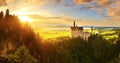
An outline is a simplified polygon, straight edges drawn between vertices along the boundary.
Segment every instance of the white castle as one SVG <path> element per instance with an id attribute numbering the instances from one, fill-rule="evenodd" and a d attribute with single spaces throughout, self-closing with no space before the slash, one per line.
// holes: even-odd
<path id="1" fill-rule="evenodd" d="M 72 38 L 80 37 L 85 40 L 88 40 L 88 37 L 91 36 L 93 29 L 93 27 L 89 28 L 91 29 L 91 32 L 87 32 L 83 30 L 85 30 L 84 27 L 77 27 L 75 23 L 75 22 L 74 20 L 73 26 L 71 28 L 71 34 Z"/>

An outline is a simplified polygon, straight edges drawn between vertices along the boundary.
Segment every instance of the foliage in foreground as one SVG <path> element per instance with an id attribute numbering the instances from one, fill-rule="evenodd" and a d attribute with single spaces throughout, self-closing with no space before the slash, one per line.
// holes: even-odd
<path id="1" fill-rule="evenodd" d="M 35 34 L 33 30 L 28 23 L 21 23 L 18 17 L 14 15 L 9 14 L 9 12 L 10 14 L 9 9 L 7 9 L 5 15 L 2 14 L 4 14 L 1 10 L 0 15 L 0 56 L 8 54 L 12 51 L 16 51 L 15 50 L 23 45 L 29 49 L 30 53 L 30 55 L 36 58 L 37 59 L 39 59 L 40 55 L 40 51 L 41 49 L 40 50 L 41 45 L 40 47 L 41 40 L 39 36 L 38 34 L 37 36 L 36 32 Z M 0 61 L 0 63 L 2 59 L 0 57 Z M 26 52 L 28 51 L 23 51 Z M 12 52 L 14 53 L 16 52 Z"/>
<path id="2" fill-rule="evenodd" d="M 88 41 L 85 41 L 78 37 L 79 38 L 59 38 L 53 41 L 51 40 L 45 41 L 41 44 L 41 48 L 43 49 L 40 49 L 41 53 L 40 54 L 40 61 L 37 62 L 40 63 L 119 63 L 119 58 L 120 60 L 119 56 L 120 50 L 120 40 L 117 41 L 116 44 L 112 44 L 106 40 L 102 37 L 97 35 L 91 35 L 93 36 L 89 37 Z M 10 62 L 11 63 L 36 63 L 37 60 L 31 56 L 28 50 L 25 46 L 23 46 L 19 48 L 14 52 L 6 55 L 5 58 L 7 58 Z"/>
<path id="3" fill-rule="evenodd" d="M 33 56 L 31 56 L 29 51 L 27 47 L 23 46 L 22 46 L 18 48 L 17 49 L 15 52 L 8 54 L 4 56 L 3 57 L 9 60 L 7 61 L 10 63 L 36 63 L 37 62 L 37 58 L 36 60 Z"/>
<path id="4" fill-rule="evenodd" d="M 88 38 L 90 39 L 87 41 L 85 41 L 80 38 L 63 38 L 65 39 L 61 38 L 60 40 L 60 38 L 54 42 L 55 41 L 49 41 L 45 42 L 43 48 L 44 46 L 44 62 L 47 63 L 119 63 L 119 53 L 118 49 L 119 50 L 118 46 L 120 45 L 116 44 L 112 44 L 106 40 L 102 37 L 97 35 L 94 35 Z"/>

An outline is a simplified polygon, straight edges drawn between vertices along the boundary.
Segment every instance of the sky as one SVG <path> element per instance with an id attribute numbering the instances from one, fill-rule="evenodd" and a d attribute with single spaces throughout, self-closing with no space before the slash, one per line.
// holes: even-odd
<path id="1" fill-rule="evenodd" d="M 79 26 L 120 26 L 119 24 L 120 22 L 120 0 L 0 0 L 0 10 L 2 11 L 6 11 L 4 10 L 9 9 L 12 15 L 13 14 L 20 16 L 18 17 L 23 16 L 27 16 L 30 21 L 31 26 L 36 30 L 41 30 L 45 29 L 54 30 L 63 30 L 67 29 L 71 26 L 73 25 L 73 21 L 76 21 L 76 25 Z"/>

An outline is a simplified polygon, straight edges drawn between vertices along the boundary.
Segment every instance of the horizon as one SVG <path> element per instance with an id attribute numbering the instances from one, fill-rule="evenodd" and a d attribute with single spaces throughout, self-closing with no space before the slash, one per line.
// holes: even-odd
<path id="1" fill-rule="evenodd" d="M 81 0 L 34 0 L 36 1 L 28 0 L 4 0 L 0 1 L 0 10 L 5 11 L 3 10 L 10 9 L 11 13 L 17 15 L 20 19 L 21 20 L 25 19 L 26 20 L 31 21 L 29 22 L 34 30 L 51 29 L 51 30 L 54 29 L 59 30 L 59 29 L 63 30 L 68 28 L 68 27 L 72 26 L 73 21 L 76 21 L 77 25 L 80 26 L 119 26 L 120 21 L 119 16 L 120 18 L 120 12 L 119 4 L 120 6 L 120 1 L 116 0 L 100 0 L 102 1 L 96 0 L 85 0 L 87 1 Z"/>

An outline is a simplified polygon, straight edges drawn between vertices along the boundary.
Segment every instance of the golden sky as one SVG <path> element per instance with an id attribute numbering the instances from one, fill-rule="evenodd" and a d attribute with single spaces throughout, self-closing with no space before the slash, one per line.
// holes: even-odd
<path id="1" fill-rule="evenodd" d="M 12 15 L 13 14 L 18 15 L 20 17 L 25 19 L 26 20 L 31 21 L 30 23 L 31 25 L 35 30 L 48 29 L 64 30 L 69 28 L 72 24 L 74 20 L 76 21 L 78 26 L 120 26 L 119 24 L 120 22 L 120 1 L 118 0 L 0 0 L 0 10 L 5 11 L 6 9 L 10 9 Z"/>

